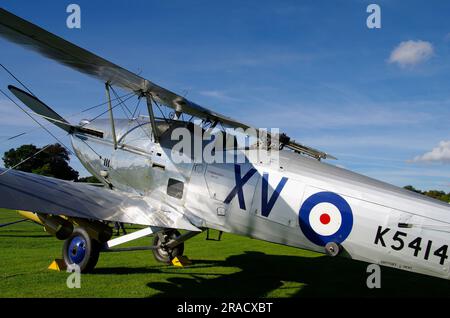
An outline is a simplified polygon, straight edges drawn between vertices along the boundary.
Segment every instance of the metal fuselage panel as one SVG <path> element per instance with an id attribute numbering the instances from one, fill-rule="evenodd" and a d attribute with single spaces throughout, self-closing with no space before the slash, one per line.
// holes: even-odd
<path id="1" fill-rule="evenodd" d="M 281 244 L 322 252 L 326 243 L 335 242 L 342 246 L 342 255 L 355 259 L 449 279 L 448 245 L 450 240 L 450 206 L 411 192 L 343 169 L 286 151 L 281 151 L 279 161 L 268 164 L 216 164 L 196 163 L 174 164 L 171 159 L 171 148 L 152 142 L 151 130 L 148 123 L 142 125 L 122 120 L 116 122 L 119 144 L 118 149 L 114 150 L 112 141 L 108 134 L 102 139 L 90 136 L 77 134 L 73 136 L 72 143 L 77 155 L 87 170 L 105 183 L 120 190 L 153 197 L 177 207 L 198 227 L 212 228 Z M 167 195 L 168 179 L 184 182 L 183 194 L 180 199 Z M 108 132 L 108 122 L 104 121 L 87 127 Z"/>

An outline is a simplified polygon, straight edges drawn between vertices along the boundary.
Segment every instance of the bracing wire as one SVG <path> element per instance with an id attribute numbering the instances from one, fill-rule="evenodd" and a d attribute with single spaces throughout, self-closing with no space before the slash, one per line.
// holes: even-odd
<path id="1" fill-rule="evenodd" d="M 24 88 L 32 95 L 35 96 L 27 86 L 14 75 L 13 74 L 13 73 L 9 71 L 9 69 L 4 66 L 4 65 L 0 63 L 0 67 L 1 67 L 13 78 Z"/>
<path id="2" fill-rule="evenodd" d="M 31 159 L 40 153 L 44 151 L 52 145 L 50 144 L 42 148 L 32 155 L 24 159 L 15 165 L 9 168 L 1 173 L 0 172 L 0 176 L 1 176 L 7 173 L 11 170 L 16 168 L 27 161 Z"/>
<path id="3" fill-rule="evenodd" d="M 43 129 L 50 133 L 45 127 L 52 125 L 52 123 L 45 124 L 38 123 L 40 127 L 35 128 L 18 134 L 17 135 L 8 137 L 4 139 L 0 140 L 0 143 L 6 141 L 12 140 L 19 137 L 34 131 L 38 130 Z M 0 63 L 0 67 L 6 72 L 26 90 L 32 95 L 36 97 L 36 95 L 17 77 L 10 71 L 7 67 Z M 65 117 L 69 119 L 76 116 L 86 112 L 104 105 L 108 103 L 108 101 L 89 107 L 77 113 L 72 114 Z M 127 97 L 134 95 L 134 91 L 129 93 L 123 95 L 123 96 L 112 99 L 111 101 L 115 101 L 122 98 Z M 21 107 L 16 104 L 13 100 L 2 91 L 3 95 L 4 95 L 15 104 L 22 109 Z M 73 153 L 65 146 L 61 143 L 64 147 L 68 149 L 71 154 Z"/>
<path id="4" fill-rule="evenodd" d="M 12 140 L 19 137 L 39 130 L 43 128 L 41 127 L 36 127 L 29 130 L 20 133 L 16 135 L 1 139 L 0 142 L 1 143 Z M 63 117 L 69 119 L 96 108 L 103 106 L 109 102 L 103 102 L 103 103 L 95 105 L 96 106 L 91 106 L 77 113 L 74 113 L 70 115 Z M 121 96 L 122 98 L 127 97 L 131 97 L 129 96 L 135 94 L 131 92 L 131 93 L 126 94 Z M 52 123 L 46 123 L 48 124 L 43 124 L 44 127 L 48 127 L 52 125 Z M 112 101 L 116 101 L 118 99 L 114 98 L 116 99 L 112 99 Z"/>
<path id="5" fill-rule="evenodd" d="M 113 94 L 114 92 L 116 98 L 88 108 L 81 111 L 75 114 L 69 116 L 68 118 L 73 117 L 80 114 L 96 108 L 106 104 L 111 101 L 119 100 L 119 103 L 113 106 L 112 109 L 120 105 L 126 108 L 131 115 L 132 113 L 124 102 L 130 99 L 134 96 L 134 92 L 131 92 L 120 97 L 113 89 Z M 28 112 L 24 109 L 17 103 L 6 93 L 0 89 L 0 92 L 34 121 L 40 126 L 30 131 L 38 129 L 44 129 L 48 133 L 64 147 L 69 153 L 73 155 L 73 152 L 58 138 L 45 127 L 52 124 L 43 125 L 38 121 Z M 16 168 L 27 161 L 31 159 L 51 146 L 51 143 L 42 148 L 32 155 L 24 159 L 17 164 L 0 173 L 0 177 L 1 176 Z M 36 97 L 26 85 L 22 82 L 11 72 L 2 64 L 0 64 L 1 67 L 13 78 L 32 95 Z M 30 132 L 31 131 L 24 132 L 8 138 L 5 140 L 11 140 L 20 136 L 22 136 Z M 96 116 L 89 121 L 93 121 L 95 120 L 107 112 L 108 110 Z M 102 158 L 91 146 L 85 143 L 91 150 L 98 155 L 100 159 Z M 60 122 L 46 116 L 40 116 L 50 120 L 53 122 Z M 139 105 L 139 101 L 135 110 L 136 111 Z M 125 100 L 121 99 L 126 96 Z M 125 115 L 128 116 L 124 110 Z M 125 182 L 129 185 L 127 181 Z"/>
<path id="6" fill-rule="evenodd" d="M 0 92 L 7 98 L 12 102 L 21 110 L 35 122 L 50 135 L 59 143 L 68 150 L 69 153 L 73 155 L 73 152 L 58 138 L 51 132 L 42 124 L 31 115 L 17 103 L 7 94 L 2 90 L 0 88 Z"/>
<path id="7" fill-rule="evenodd" d="M 136 114 L 137 111 L 140 105 L 141 98 L 138 98 L 138 101 L 136 106 L 133 112 L 132 117 L 133 118 L 135 118 Z"/>
<path id="8" fill-rule="evenodd" d="M 79 112 L 68 116 L 67 118 L 73 117 L 80 114 L 105 105 L 109 102 L 107 101 L 105 102 L 103 102 L 94 106 L 89 107 Z M 118 98 L 111 99 L 111 102 L 118 100 L 119 98 L 130 97 L 131 94 L 133 98 L 134 94 L 135 94 L 134 92 L 130 92 L 130 93 L 125 94 L 121 96 Z"/>
<path id="9" fill-rule="evenodd" d="M 140 128 L 149 139 L 151 140 L 151 137 L 138 120 L 136 120 Z M 120 100 L 125 107 L 130 113 L 132 115 L 131 119 L 132 117 L 133 119 L 133 115 L 125 103 L 125 101 L 122 101 L 120 98 Z M 117 96 L 117 94 L 113 87 L 111 86 L 110 86 L 112 91 L 115 96 Z M 126 113 L 125 114 L 129 120 L 130 119 Z M 122 108 L 123 110 L 123 107 Z"/>
<path id="10" fill-rule="evenodd" d="M 94 121 L 100 117 L 108 112 L 109 111 L 108 109 L 104 111 L 98 115 L 89 120 L 90 122 Z M 134 96 L 129 96 L 123 101 L 126 101 L 132 98 L 133 97 L 135 96 L 133 95 Z M 115 105 L 110 109 L 113 109 L 120 105 L 122 103 L 119 103 Z"/>
<path id="11" fill-rule="evenodd" d="M 122 101 L 118 95 L 115 90 L 111 85 L 110 87 L 111 89 L 116 98 L 119 98 L 119 99 L 121 106 L 122 110 L 124 111 L 125 115 L 129 120 L 131 118 L 129 117 L 128 116 L 128 115 L 125 110 L 126 109 L 129 113 L 131 116 L 132 114 L 132 113 L 126 104 Z M 125 109 L 124 108 L 125 106 Z"/>
<path id="12" fill-rule="evenodd" d="M 126 104 L 120 99 L 119 98 L 119 103 L 123 112 L 125 116 L 128 120 L 127 128 L 129 128 L 130 124 L 130 118 L 127 112 L 126 111 L 127 109 L 131 116 L 131 112 L 128 108 Z M 110 88 L 115 97 L 118 97 L 117 93 L 111 85 L 109 85 Z"/>
<path id="13" fill-rule="evenodd" d="M 160 107 L 156 101 L 154 101 L 155 104 L 158 109 L 166 122 L 168 123 L 168 121 L 165 115 Z"/>

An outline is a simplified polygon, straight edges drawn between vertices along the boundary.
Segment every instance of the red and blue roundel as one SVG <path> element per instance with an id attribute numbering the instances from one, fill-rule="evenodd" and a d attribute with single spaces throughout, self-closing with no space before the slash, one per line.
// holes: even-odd
<path id="1" fill-rule="evenodd" d="M 352 230 L 353 222 L 353 216 L 351 208 L 344 198 L 332 192 L 320 192 L 310 196 L 301 206 L 299 214 L 299 219 L 300 227 L 304 235 L 312 242 L 323 247 L 329 242 L 342 243 L 348 236 Z"/>

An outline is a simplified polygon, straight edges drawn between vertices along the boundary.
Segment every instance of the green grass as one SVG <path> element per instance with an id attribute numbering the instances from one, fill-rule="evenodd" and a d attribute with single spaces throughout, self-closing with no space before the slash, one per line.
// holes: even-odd
<path id="1" fill-rule="evenodd" d="M 81 289 L 70 289 L 65 286 L 68 273 L 51 271 L 46 268 L 53 259 L 61 257 L 61 242 L 45 233 L 41 227 L 27 221 L 0 229 L 0 297 L 194 297 L 238 297 L 242 296 L 263 297 L 296 297 L 335 296 L 340 297 L 353 296 L 372 297 L 401 296 L 450 297 L 450 281 L 410 273 L 387 268 L 382 268 L 382 288 L 378 290 L 371 290 L 366 287 L 366 264 L 340 258 L 331 258 L 315 253 L 228 234 L 224 234 L 222 242 L 206 241 L 204 232 L 186 243 L 185 254 L 193 261 L 193 265 L 185 268 L 178 268 L 158 263 L 154 260 L 151 251 L 143 251 L 101 254 L 95 273 L 81 275 Z M 15 212 L 0 210 L 0 224 L 20 219 Z M 150 238 L 144 238 L 131 244 L 141 245 L 150 244 Z"/>

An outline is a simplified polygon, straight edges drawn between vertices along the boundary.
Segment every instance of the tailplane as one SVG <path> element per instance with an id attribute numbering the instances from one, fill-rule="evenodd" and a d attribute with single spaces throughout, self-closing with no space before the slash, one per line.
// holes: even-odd
<path id="1" fill-rule="evenodd" d="M 60 128 L 66 131 L 70 134 L 77 132 L 93 135 L 102 138 L 104 133 L 94 130 L 85 128 L 81 126 L 72 125 L 61 116 L 48 106 L 36 97 L 14 86 L 10 85 L 9 84 L 8 89 L 20 100 L 35 113 Z"/>

